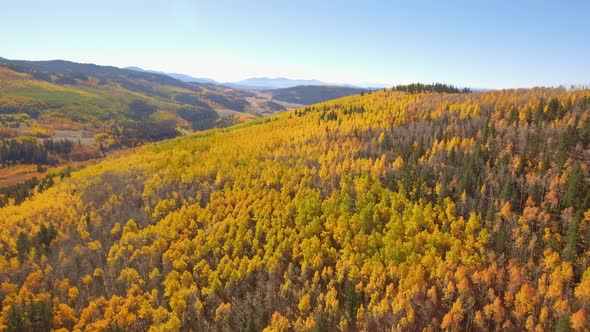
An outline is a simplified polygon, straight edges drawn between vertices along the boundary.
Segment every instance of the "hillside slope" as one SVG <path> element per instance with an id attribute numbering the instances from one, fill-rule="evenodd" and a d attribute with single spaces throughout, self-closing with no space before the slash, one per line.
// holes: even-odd
<path id="1" fill-rule="evenodd" d="M 590 191 L 588 180 L 590 153 L 590 90 L 568 92 L 558 88 L 459 94 L 407 94 L 390 90 L 348 97 L 233 127 L 147 145 L 133 154 L 104 161 L 71 174 L 21 204 L 0 209 L 4 227 L 0 230 L 0 324 L 10 329 L 147 330 L 274 330 L 455 330 L 542 330 L 587 329 L 590 304 Z"/>
<path id="2" fill-rule="evenodd" d="M 174 126 L 182 131 L 199 130 L 215 127 L 222 127 L 276 112 L 340 97 L 346 93 L 331 92 L 334 88 L 317 86 L 304 87 L 275 91 L 252 91 L 207 83 L 184 82 L 159 72 L 151 71 L 121 69 L 117 67 L 78 63 L 63 60 L 37 61 L 11 60 L 0 58 L 0 126 L 15 127 L 27 127 L 36 122 L 54 129 L 61 127 L 67 128 L 78 125 L 88 125 L 92 127 L 103 127 L 121 126 L 139 130 L 146 125 L 136 122 L 151 119 L 150 127 L 157 127 L 161 124 L 166 124 L 163 129 L 173 136 Z M 138 101 L 145 107 L 134 108 L 133 103 Z M 229 115 L 236 115 L 231 119 L 219 119 Z M 347 91 L 355 89 L 341 88 Z"/>
<path id="3" fill-rule="evenodd" d="M 5 114 L 27 114 L 35 119 L 38 115 L 43 119 L 54 118 L 92 124 L 109 120 L 135 120 L 133 112 L 129 104 L 136 99 L 148 103 L 163 112 L 163 116 L 170 118 L 180 127 L 190 129 L 191 126 L 200 129 L 216 126 L 210 120 L 215 118 L 218 110 L 230 110 L 240 112 L 247 112 L 254 109 L 246 98 L 254 96 L 251 92 L 208 84 L 187 83 L 160 73 L 134 71 L 112 67 L 78 63 L 60 60 L 44 61 L 33 61 L 11 60 L 0 58 L 0 68 L 2 72 L 0 91 L 0 110 Z M 273 112 L 272 107 L 261 111 Z M 260 109 L 258 104 L 255 109 Z"/>
<path id="4" fill-rule="evenodd" d="M 151 121 L 155 124 L 171 122 L 174 126 L 188 130 L 213 127 L 218 117 L 216 109 L 236 108 L 237 111 L 244 111 L 248 102 L 243 98 L 215 88 L 185 83 L 162 75 L 140 73 L 108 67 L 102 67 L 98 70 L 92 69 L 99 66 L 72 63 L 62 66 L 42 66 L 34 61 L 30 67 L 24 67 L 11 62 L 4 65 L 10 67 L 0 67 L 0 125 L 12 127 L 30 126 L 32 122 L 51 126 L 61 122 L 61 126 L 71 123 L 95 127 L 114 126 L 135 127 L 143 121 Z M 61 67 L 78 70 L 81 72 L 71 72 Z"/>
<path id="5" fill-rule="evenodd" d="M 271 96 L 210 84 L 187 83 L 168 76 L 150 72 L 140 72 L 113 67 L 78 63 L 63 60 L 43 61 L 11 60 L 0 58 L 0 145 L 19 144 L 13 137 L 35 136 L 40 139 L 65 140 L 74 146 L 71 152 L 57 158 L 63 160 L 80 160 L 99 157 L 103 152 L 173 137 L 194 131 L 217 127 L 226 127 L 290 108 L 301 106 L 271 101 Z M 0 168 L 23 159 L 15 157 L 13 152 L 7 161 L 0 150 Z M 39 139 L 34 145 L 40 146 L 44 143 Z M 56 158 L 49 158 L 54 162 Z"/>

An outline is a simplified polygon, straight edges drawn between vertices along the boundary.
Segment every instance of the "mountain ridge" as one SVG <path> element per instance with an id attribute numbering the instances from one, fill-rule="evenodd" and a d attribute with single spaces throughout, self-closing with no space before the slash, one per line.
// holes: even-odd
<path id="1" fill-rule="evenodd" d="M 210 78 L 194 77 L 190 75 L 178 73 L 171 73 L 155 70 L 148 70 L 135 66 L 122 67 L 122 68 L 142 72 L 146 72 L 167 75 L 185 82 L 191 82 L 222 85 L 232 87 L 259 90 L 270 90 L 275 89 L 290 88 L 298 86 L 333 86 L 368 89 L 373 90 L 389 87 L 389 84 L 375 83 L 334 83 L 313 79 L 294 79 L 283 77 L 263 77 L 265 76 L 247 78 L 239 81 L 235 81 L 221 82 Z"/>
<path id="2" fill-rule="evenodd" d="M 195 77 L 189 75 L 177 73 L 169 73 L 161 71 L 153 70 L 148 70 L 135 66 L 130 66 L 128 67 L 123 67 L 123 69 L 126 69 L 141 72 L 146 72 L 153 73 L 170 76 L 170 77 L 189 83 L 215 84 L 220 84 L 214 80 L 209 78 Z"/>

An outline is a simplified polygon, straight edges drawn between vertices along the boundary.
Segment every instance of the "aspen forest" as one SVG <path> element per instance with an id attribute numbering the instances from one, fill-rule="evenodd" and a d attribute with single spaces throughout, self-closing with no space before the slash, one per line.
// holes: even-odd
<path id="1" fill-rule="evenodd" d="M 438 86 L 408 85 L 349 96 L 261 118 L 232 127 L 209 130 L 147 145 L 66 171 L 68 176 L 53 176 L 50 183 L 34 186 L 30 195 L 18 201 L 10 197 L 0 209 L 0 328 L 8 331 L 590 331 L 590 89 L 540 88 L 476 92 L 452 87 L 441 93 Z"/>

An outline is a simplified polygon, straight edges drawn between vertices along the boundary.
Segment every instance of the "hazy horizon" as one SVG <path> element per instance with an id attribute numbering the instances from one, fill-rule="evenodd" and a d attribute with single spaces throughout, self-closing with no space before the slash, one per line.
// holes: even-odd
<path id="1" fill-rule="evenodd" d="M 233 82 L 253 77 L 279 77 L 322 81 L 341 84 L 394 84 L 414 82 L 439 82 L 478 88 L 512 88 L 537 86 L 586 85 L 590 82 L 590 68 L 585 57 L 589 52 L 585 19 L 590 3 L 573 1 L 556 3 L 526 1 L 516 4 L 504 2 L 476 3 L 457 1 L 442 4 L 434 1 L 420 1 L 416 3 L 371 1 L 367 2 L 325 2 L 301 1 L 296 3 L 220 1 L 213 3 L 198 1 L 174 1 L 163 4 L 155 1 L 128 1 L 123 4 L 110 0 L 97 3 L 83 3 L 67 0 L 50 2 L 26 0 L 6 5 L 7 12 L 26 13 L 27 21 L 36 24 L 22 24 L 22 15 L 8 15 L 0 24 L 0 34 L 4 47 L 0 56 L 11 59 L 36 60 L 58 59 L 120 67 L 135 66 L 146 69 L 213 79 L 220 82 Z"/>

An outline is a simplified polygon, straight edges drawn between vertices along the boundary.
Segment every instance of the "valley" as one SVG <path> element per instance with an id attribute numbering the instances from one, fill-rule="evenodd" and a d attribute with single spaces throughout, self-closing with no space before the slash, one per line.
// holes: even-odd
<path id="1" fill-rule="evenodd" d="M 65 151 L 54 153 L 48 158 L 32 163 L 16 156 L 0 158 L 4 174 L 0 180 L 0 188 L 17 185 L 21 182 L 42 176 L 44 172 L 39 170 L 59 165 L 99 158 L 121 149 L 126 149 L 150 142 L 188 134 L 195 131 L 226 127 L 291 109 L 302 107 L 312 102 L 298 103 L 274 99 L 273 90 L 261 91 L 244 89 L 213 84 L 211 80 L 200 83 L 185 82 L 158 72 L 149 72 L 136 68 L 132 70 L 63 61 L 29 61 L 0 59 L 0 133 L 6 143 L 15 146 L 23 146 L 19 140 L 30 140 L 29 145 L 42 146 L 47 141 L 65 142 L 71 146 Z M 333 95 L 320 96 L 321 100 L 331 99 Z M 34 173 L 29 170 L 34 164 L 39 165 Z M 296 92 L 301 95 L 310 91 Z M 346 93 L 358 92 L 350 89 Z M 323 87 L 309 87 L 313 90 Z"/>

